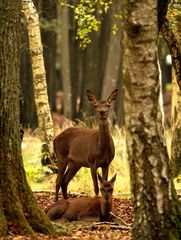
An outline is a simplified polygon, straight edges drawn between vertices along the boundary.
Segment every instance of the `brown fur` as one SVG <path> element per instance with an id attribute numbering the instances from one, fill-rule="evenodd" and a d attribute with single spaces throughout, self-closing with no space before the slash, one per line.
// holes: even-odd
<path id="1" fill-rule="evenodd" d="M 62 199 L 56 202 L 45 210 L 45 211 L 50 219 L 53 220 L 59 219 L 64 220 L 72 221 L 83 220 L 92 220 L 109 221 L 110 219 L 110 211 L 112 211 L 112 196 L 114 184 L 116 178 L 116 174 L 110 181 L 105 181 L 99 174 L 99 178 L 101 186 L 100 185 L 102 197 L 86 198 L 76 198 Z"/>
<path id="2" fill-rule="evenodd" d="M 90 102 L 94 105 L 99 122 L 99 129 L 92 129 L 76 128 L 72 127 L 67 129 L 57 136 L 54 141 L 54 147 L 57 159 L 58 169 L 58 174 L 56 182 L 56 200 L 58 200 L 58 193 L 61 185 L 63 195 L 66 200 L 67 198 L 67 187 L 69 183 L 74 176 L 81 167 L 89 167 L 91 170 L 91 174 L 93 181 L 95 194 L 98 195 L 99 191 L 97 179 L 97 168 L 100 167 L 102 168 L 103 178 L 107 180 L 108 174 L 108 168 L 115 155 L 115 151 L 114 144 L 109 132 L 108 121 L 108 116 L 109 108 L 112 103 L 116 98 L 119 90 L 115 89 L 106 100 L 102 101 L 97 100 L 94 95 L 91 91 L 87 90 L 87 95 Z M 68 165 L 68 169 L 66 169 Z"/>

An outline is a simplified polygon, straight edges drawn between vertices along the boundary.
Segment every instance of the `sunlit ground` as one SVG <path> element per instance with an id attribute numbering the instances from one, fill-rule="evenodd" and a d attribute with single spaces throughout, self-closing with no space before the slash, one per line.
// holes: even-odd
<path id="1" fill-rule="evenodd" d="M 41 143 L 39 139 L 28 134 L 25 134 L 22 145 L 22 151 L 25 169 L 27 174 L 27 178 L 30 185 L 33 191 L 55 191 L 55 186 L 56 174 L 52 174 L 50 169 L 46 167 L 42 167 L 40 159 L 41 159 L 40 151 Z M 116 152 L 115 157 L 111 164 L 109 172 L 109 178 L 111 178 L 115 172 L 117 173 L 117 177 L 115 185 L 114 196 L 125 198 L 130 197 L 130 190 L 129 167 L 127 157 L 126 148 L 125 135 L 124 131 L 117 128 L 112 133 L 115 145 Z M 90 169 L 82 167 L 77 174 L 69 184 L 68 189 L 71 193 L 85 194 L 90 195 L 94 195 L 93 188 L 93 184 L 91 178 Z M 175 179 L 175 185 L 178 192 L 181 193 L 181 179 Z"/>

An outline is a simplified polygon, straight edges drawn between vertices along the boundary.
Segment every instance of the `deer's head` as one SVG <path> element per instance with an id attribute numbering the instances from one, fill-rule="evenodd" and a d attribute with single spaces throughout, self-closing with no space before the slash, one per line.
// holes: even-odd
<path id="1" fill-rule="evenodd" d="M 105 202 L 108 201 L 112 200 L 112 196 L 114 187 L 114 183 L 116 179 L 116 174 L 112 177 L 110 181 L 108 181 L 104 180 L 98 173 L 98 178 L 100 182 L 100 189 L 102 197 Z"/>
<path id="2" fill-rule="evenodd" d="M 111 106 L 112 102 L 116 100 L 118 93 L 118 89 L 115 89 L 109 96 L 106 100 L 100 100 L 102 101 L 97 100 L 94 94 L 89 90 L 87 90 L 87 94 L 88 100 L 92 103 L 95 108 L 96 113 L 98 118 L 102 120 L 106 120 L 108 118 L 108 114 L 110 106 Z"/>

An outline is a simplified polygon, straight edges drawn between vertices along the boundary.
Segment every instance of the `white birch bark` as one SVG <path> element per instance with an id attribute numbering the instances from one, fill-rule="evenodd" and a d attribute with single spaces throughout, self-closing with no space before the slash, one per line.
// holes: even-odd
<path id="1" fill-rule="evenodd" d="M 31 58 L 33 78 L 34 94 L 35 99 L 36 111 L 38 119 L 38 123 L 40 130 L 40 137 L 42 141 L 42 164 L 46 164 L 51 162 L 51 155 L 53 150 L 52 146 L 52 142 L 54 134 L 53 125 L 52 119 L 49 106 L 47 90 L 46 75 L 45 66 L 44 68 L 43 49 L 41 39 L 39 23 L 39 17 L 33 2 L 32 0 L 22 0 L 22 11 L 25 17 L 26 22 L 27 26 L 29 43 L 29 49 Z"/>
<path id="2" fill-rule="evenodd" d="M 167 226 L 168 216 L 171 211 L 170 205 L 171 185 L 169 163 L 169 159 L 164 141 L 163 129 L 161 117 L 161 113 L 159 103 L 159 94 L 160 90 L 159 81 L 159 75 L 157 63 L 157 40 L 158 36 L 157 7 L 157 0 L 150 0 L 146 2 L 144 0 L 138 1 L 128 0 L 127 37 L 126 62 L 125 93 L 125 97 L 124 101 L 125 107 L 125 117 L 127 136 L 127 142 L 128 156 L 130 164 L 130 171 L 132 190 L 132 195 L 134 214 L 134 225 L 132 234 L 132 238 L 137 240 L 140 239 L 150 240 L 155 239 L 169 239 L 169 232 Z"/>

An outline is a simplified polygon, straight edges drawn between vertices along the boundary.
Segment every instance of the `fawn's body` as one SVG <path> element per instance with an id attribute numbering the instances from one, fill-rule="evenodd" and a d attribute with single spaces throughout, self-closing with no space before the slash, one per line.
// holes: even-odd
<path id="1" fill-rule="evenodd" d="M 110 219 L 110 212 L 113 208 L 112 199 L 113 188 L 116 177 L 116 175 L 109 181 L 107 181 L 103 180 L 103 178 L 99 176 L 99 178 L 101 186 L 101 192 L 102 196 L 100 197 L 86 198 L 76 198 L 62 199 L 56 202 L 45 210 L 48 216 L 51 220 L 55 220 L 58 219 L 71 221 L 84 220 L 92 220 L 109 221 Z"/>
<path id="2" fill-rule="evenodd" d="M 95 194 L 98 195 L 99 190 L 98 186 L 97 177 L 97 168 L 100 167 L 102 168 L 102 174 L 104 179 L 107 179 L 108 175 L 108 168 L 115 155 L 115 150 L 113 141 L 111 136 L 109 132 L 108 120 L 108 116 L 109 108 L 112 102 L 116 99 L 118 92 L 117 88 L 110 95 L 107 100 L 101 101 L 97 100 L 92 92 L 88 90 L 87 95 L 90 102 L 94 105 L 99 121 L 99 129 L 92 129 L 76 128 L 72 127 L 67 129 L 57 136 L 54 141 L 54 147 L 57 159 L 58 169 L 58 174 L 56 182 L 56 200 L 58 200 L 58 193 L 61 185 L 63 195 L 66 200 L 67 198 L 67 187 L 69 183 L 74 176 L 81 167 L 89 167 L 91 170 L 91 174 L 93 181 Z"/>

